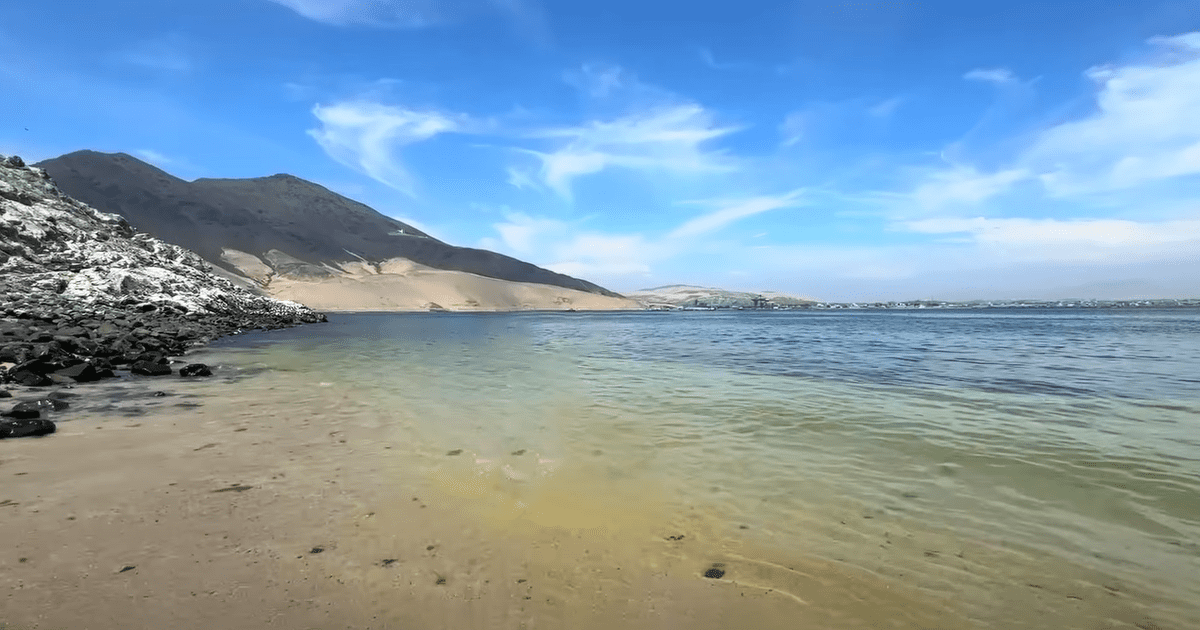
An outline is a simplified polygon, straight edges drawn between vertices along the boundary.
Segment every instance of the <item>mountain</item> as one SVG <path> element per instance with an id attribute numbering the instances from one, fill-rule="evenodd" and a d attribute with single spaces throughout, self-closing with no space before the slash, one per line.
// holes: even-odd
<path id="1" fill-rule="evenodd" d="M 352 281 L 365 275 L 384 275 L 383 264 L 399 259 L 415 265 L 408 270 L 433 270 L 470 274 L 501 281 L 549 286 L 614 299 L 613 308 L 629 305 L 619 295 L 590 282 L 557 273 L 493 252 L 450 245 L 361 204 L 306 180 L 283 174 L 251 179 L 200 179 L 188 182 L 126 154 L 79 151 L 38 163 L 64 192 L 103 211 L 119 214 L 139 230 L 194 251 L 210 262 L 251 281 L 275 296 L 270 285 L 279 278 L 291 282 Z M 558 296 L 558 304 L 574 304 L 578 296 L 573 293 Z M 467 290 L 464 304 L 476 301 Z M 326 306 L 338 308 L 335 300 Z"/>
<path id="2" fill-rule="evenodd" d="M 731 291 L 715 288 L 686 285 L 667 285 L 628 293 L 627 297 L 636 301 L 645 307 L 731 307 L 751 308 L 756 305 L 756 299 L 763 300 L 762 305 L 793 306 L 818 302 L 812 298 L 769 291 L 756 293 Z"/>

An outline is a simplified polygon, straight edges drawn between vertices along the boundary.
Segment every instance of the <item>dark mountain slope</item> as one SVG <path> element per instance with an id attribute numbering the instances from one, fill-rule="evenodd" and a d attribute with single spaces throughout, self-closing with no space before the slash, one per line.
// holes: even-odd
<path id="1" fill-rule="evenodd" d="M 158 238 L 190 249 L 214 264 L 236 271 L 221 259 L 222 248 L 236 249 L 262 257 L 270 250 L 278 250 L 307 263 L 332 264 L 361 258 L 373 263 L 392 258 L 405 258 L 434 268 L 472 273 L 504 280 L 544 284 L 611 296 L 616 294 L 587 281 L 559 274 L 495 252 L 449 245 L 361 204 L 298 177 L 283 175 L 249 179 L 201 179 L 190 183 L 123 153 L 109 154 L 92 151 L 79 151 L 39 163 L 64 192 L 103 211 L 120 214 L 134 226 Z"/>

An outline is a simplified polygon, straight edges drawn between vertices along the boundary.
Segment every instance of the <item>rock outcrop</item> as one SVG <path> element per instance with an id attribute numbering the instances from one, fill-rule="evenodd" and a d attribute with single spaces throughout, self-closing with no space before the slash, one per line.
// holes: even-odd
<path id="1" fill-rule="evenodd" d="M 0 157 L 0 381 L 33 387 L 62 383 L 88 382 L 113 375 L 113 368 L 124 365 L 165 365 L 165 359 L 216 337 L 248 329 L 283 327 L 324 320 L 324 316 L 296 303 L 280 301 L 254 294 L 212 274 L 210 265 L 190 251 L 136 231 L 121 217 L 99 211 L 61 193 L 44 170 L 26 166 L 19 157 Z M 146 372 L 164 374 L 162 367 L 145 367 Z M 25 429 L 13 429 L 8 435 L 31 434 Z"/>

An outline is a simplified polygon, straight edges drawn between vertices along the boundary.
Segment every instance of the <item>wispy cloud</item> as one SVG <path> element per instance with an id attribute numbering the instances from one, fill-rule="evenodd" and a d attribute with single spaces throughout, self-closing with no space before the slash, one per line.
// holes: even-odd
<path id="1" fill-rule="evenodd" d="M 427 28 L 461 20 L 468 16 L 496 12 L 503 14 L 523 36 L 533 41 L 544 44 L 549 41 L 549 31 L 545 17 L 535 0 L 268 0 L 289 8 L 308 19 L 336 26 L 365 26 L 385 28 L 414 29 Z"/>
<path id="2" fill-rule="evenodd" d="M 572 198 L 571 184 L 576 178 L 612 168 L 691 174 L 731 171 L 735 168 L 733 161 L 721 150 L 707 148 L 709 142 L 736 131 L 737 127 L 717 125 L 712 113 L 698 104 L 682 104 L 651 109 L 609 120 L 594 120 L 579 126 L 542 129 L 530 135 L 560 145 L 553 150 L 532 152 L 542 161 L 541 176 L 546 185 L 565 198 Z"/>
<path id="3" fill-rule="evenodd" d="M 172 164 L 175 161 L 159 152 L 149 149 L 137 149 L 132 152 L 144 160 L 157 166 L 164 167 Z"/>
<path id="4" fill-rule="evenodd" d="M 659 243 L 650 242 L 644 235 L 638 233 L 614 234 L 585 228 L 578 222 L 572 223 L 552 218 L 531 216 L 517 212 L 506 213 L 504 221 L 493 225 L 498 237 L 481 239 L 482 247 L 533 259 L 543 266 L 559 273 L 608 281 L 618 278 L 641 277 L 650 273 L 652 263 L 670 255 L 669 251 Z"/>
<path id="5" fill-rule="evenodd" d="M 927 210 L 938 210 L 946 207 L 961 206 L 972 207 L 1009 189 L 1012 185 L 1029 177 L 1029 173 L 1021 169 L 1012 169 L 991 173 L 982 173 L 970 166 L 954 166 L 931 174 L 912 192 L 912 198 L 920 208 Z"/>
<path id="6" fill-rule="evenodd" d="M 782 137 L 782 146 L 789 147 L 797 144 L 804 140 L 809 131 L 811 123 L 811 114 L 807 111 L 795 111 L 788 114 L 780 125 L 779 130 Z"/>
<path id="7" fill-rule="evenodd" d="M 404 28 L 421 28 L 438 24 L 448 18 L 443 4 L 430 0 L 268 0 L 290 8 L 302 16 L 316 21 L 340 26 L 357 25 Z"/>
<path id="8" fill-rule="evenodd" d="M 1052 194 L 1063 196 L 1127 188 L 1155 181 L 1200 173 L 1200 100 L 1200 33 L 1150 40 L 1159 48 L 1161 59 L 1141 65 L 1095 67 L 1086 73 L 1098 85 L 1097 110 L 1091 117 L 1054 127 L 1043 134 L 1023 157 L 1023 161 L 1037 171 L 1042 182 Z"/>
<path id="9" fill-rule="evenodd" d="M 1006 164 L 987 173 L 962 162 L 928 173 L 912 192 L 910 199 L 927 210 L 947 205 L 976 205 L 1006 193 L 1024 181 L 1040 182 L 1043 191 L 1052 197 L 1065 198 L 1094 196 L 1200 173 L 1200 105 L 1200 33 L 1174 37 L 1149 40 L 1158 53 L 1143 63 L 1094 67 L 1085 73 L 1097 86 L 1095 113 L 1081 119 L 1058 124 L 1032 134 L 1030 142 Z M 1007 84 L 1016 81 L 1008 71 L 979 70 L 968 73 L 967 78 Z"/>
<path id="10" fill-rule="evenodd" d="M 723 203 L 719 209 L 696 217 L 684 223 L 670 233 L 667 238 L 676 239 L 691 238 L 718 230 L 744 218 L 774 210 L 799 206 L 803 204 L 803 190 L 796 190 L 783 195 L 760 197 Z"/>
<path id="11" fill-rule="evenodd" d="M 1182 254 L 1191 257 L 1200 246 L 1200 219 L 1149 222 L 1109 219 L 1081 219 L 1075 220 L 977 217 L 973 218 L 933 218 L 903 223 L 904 228 L 918 233 L 962 235 L 968 237 L 967 241 L 1008 259 L 1047 262 L 1078 262 L 1118 264 L 1178 257 Z"/>
<path id="12" fill-rule="evenodd" d="M 963 78 L 969 80 L 978 81 L 1002 85 L 1017 83 L 1018 79 L 1010 70 L 1003 68 L 992 68 L 988 69 L 981 68 L 974 69 L 964 74 Z"/>
<path id="13" fill-rule="evenodd" d="M 738 69 L 746 67 L 746 64 L 733 62 L 721 62 L 717 60 L 712 50 L 706 47 L 701 47 L 696 50 L 704 65 L 711 69 L 721 71 Z"/>
<path id="14" fill-rule="evenodd" d="M 867 111 L 870 116 L 877 118 L 887 118 L 893 115 L 896 110 L 906 102 L 904 98 L 899 96 L 886 99 L 868 107 Z"/>
<path id="15" fill-rule="evenodd" d="M 314 106 L 313 113 L 322 126 L 308 132 L 332 158 L 345 165 L 360 171 L 378 181 L 411 196 L 415 194 L 413 178 L 397 154 L 402 147 L 432 138 L 439 134 L 463 130 L 469 123 L 468 117 L 433 111 L 420 111 L 362 101 Z"/>
<path id="16" fill-rule="evenodd" d="M 742 220 L 770 211 L 803 205 L 803 191 L 798 190 L 780 195 L 741 199 L 697 201 L 687 203 L 715 208 L 685 221 L 674 228 L 658 234 L 639 232 L 609 232 L 588 227 L 585 221 L 570 222 L 548 217 L 535 217 L 519 212 L 506 213 L 504 221 L 492 224 L 497 236 L 481 239 L 480 246 L 527 258 L 555 271 L 625 286 L 633 286 L 661 271 L 660 266 L 679 262 L 713 249 L 739 248 L 721 230 Z"/>
<path id="17" fill-rule="evenodd" d="M 606 98 L 622 90 L 627 90 L 637 85 L 636 79 L 619 66 L 603 64 L 584 64 L 581 68 L 566 71 L 563 75 L 563 81 L 578 90 L 586 96 L 597 99 Z"/>

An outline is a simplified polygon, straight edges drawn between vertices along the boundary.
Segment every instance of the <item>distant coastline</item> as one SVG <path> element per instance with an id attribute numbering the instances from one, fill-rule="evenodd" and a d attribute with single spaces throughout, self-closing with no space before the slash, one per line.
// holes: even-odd
<path id="1" fill-rule="evenodd" d="M 666 311 L 674 310 L 687 311 L 793 311 L 820 310 L 912 310 L 935 309 L 1055 309 L 1070 308 L 1093 309 L 1164 308 L 1200 308 L 1200 298 L 1181 299 L 1103 300 L 1086 299 L 1040 300 L 993 300 L 947 301 L 929 300 L 858 302 L 819 302 L 799 304 L 773 304 L 769 300 L 758 306 L 742 306 L 710 305 L 702 302 L 683 306 L 663 305 L 647 306 L 647 310 Z"/>

